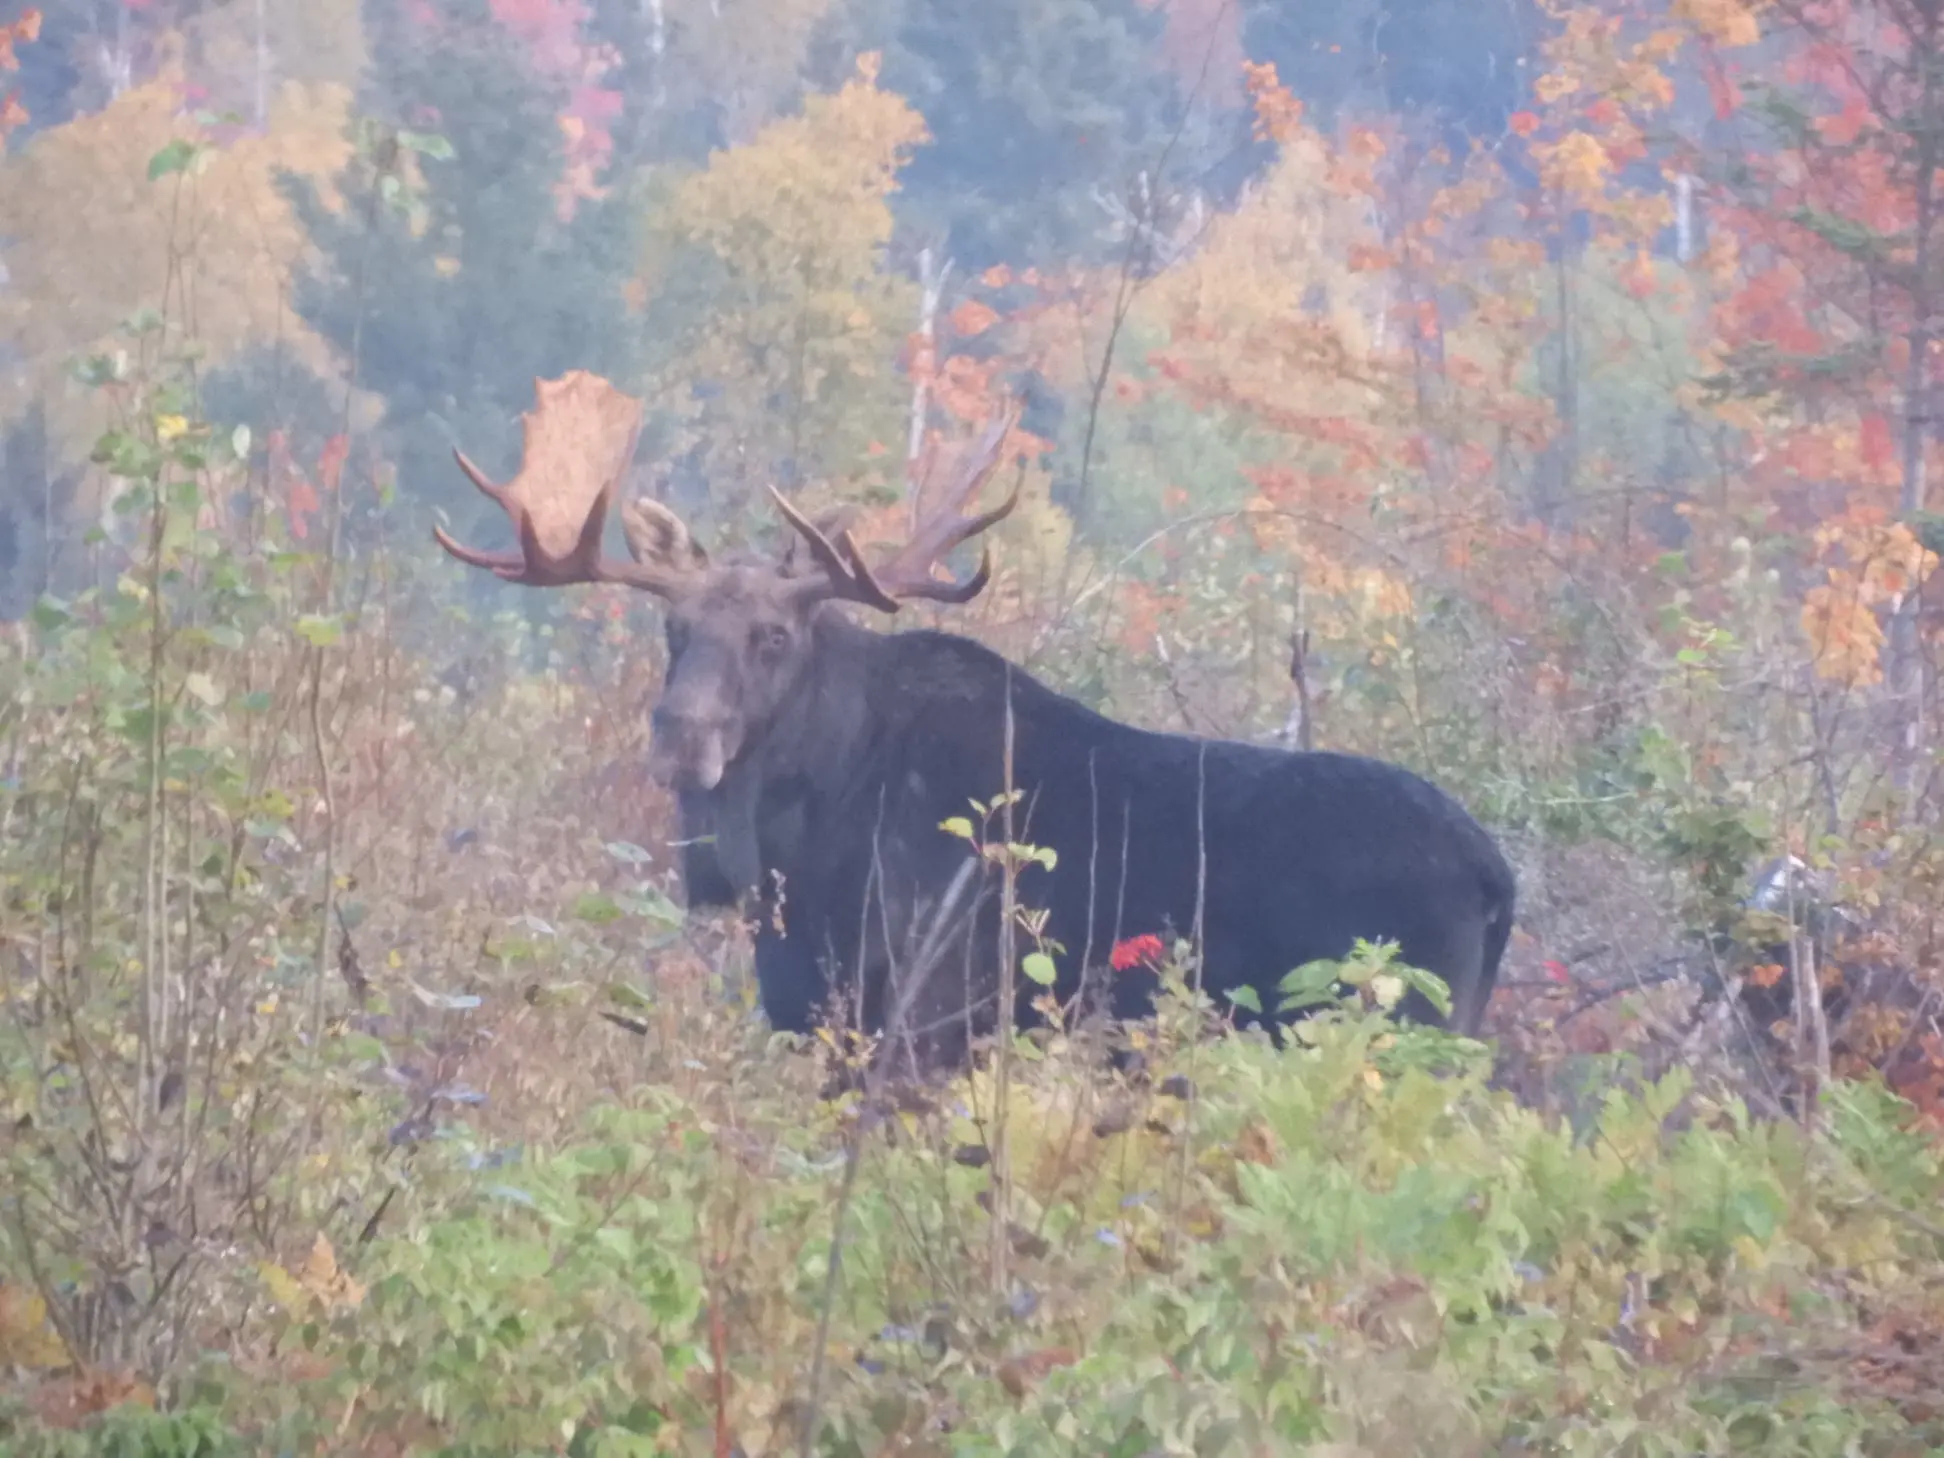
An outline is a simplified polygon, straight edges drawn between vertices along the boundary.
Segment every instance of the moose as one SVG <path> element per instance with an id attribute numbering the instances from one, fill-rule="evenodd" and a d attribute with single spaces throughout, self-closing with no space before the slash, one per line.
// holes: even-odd
<path id="1" fill-rule="evenodd" d="M 1453 993 L 1449 1020 L 1414 991 L 1399 1006 L 1404 1016 L 1477 1034 L 1513 924 L 1515 877 L 1491 836 L 1447 794 L 1414 773 L 1376 759 L 1154 732 L 1114 721 L 1051 689 L 978 641 L 938 630 L 875 631 L 849 619 L 845 604 L 895 614 L 903 602 L 969 603 L 991 580 L 990 546 L 969 578 L 940 577 L 946 555 L 1009 515 L 1020 493 L 977 515 L 963 514 L 999 461 L 1015 415 L 1005 411 L 970 444 L 896 552 L 869 564 L 840 515 L 814 523 L 772 487 L 771 498 L 796 536 L 782 556 L 712 559 L 667 505 L 642 495 L 619 507 L 631 561 L 603 553 L 603 528 L 637 442 L 643 407 L 605 379 L 578 370 L 537 384 L 517 476 L 500 487 L 455 449 L 463 473 L 511 517 L 517 550 L 476 551 L 435 528 L 438 544 L 459 560 L 526 586 L 619 583 L 662 599 L 668 667 L 651 719 L 648 770 L 677 796 L 683 823 L 683 877 L 689 906 L 750 905 L 756 914 L 756 971 L 761 1003 L 773 1028 L 806 1033 L 837 1010 L 931 1069 L 961 1059 L 996 1022 L 1001 965 L 1016 966 L 1030 936 L 1053 958 L 1053 994 L 1129 1021 L 1151 1014 L 1159 984 L 1152 960 L 1114 952 L 1182 935 L 1198 944 L 1201 985 L 1218 1003 L 1245 986 L 1273 1020 L 1282 978 L 1303 964 L 1347 956 L 1357 938 L 1394 941 L 1403 962 L 1438 974 Z M 1012 842 L 1053 851 L 1013 870 L 1012 925 L 1007 926 L 1002 867 L 963 832 L 1008 788 Z M 1029 1022 L 1032 987 L 1014 1005 Z"/>

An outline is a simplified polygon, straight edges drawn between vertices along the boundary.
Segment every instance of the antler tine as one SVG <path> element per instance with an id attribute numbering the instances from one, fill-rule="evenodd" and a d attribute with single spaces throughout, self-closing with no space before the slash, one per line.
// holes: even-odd
<path id="1" fill-rule="evenodd" d="M 1012 398 L 957 461 L 946 488 L 917 525 L 910 541 L 876 572 L 877 580 L 898 596 L 954 603 L 967 602 L 985 587 L 990 577 L 990 552 L 983 553 L 979 569 L 965 582 L 941 582 L 931 576 L 931 568 L 953 549 L 989 529 L 1016 509 L 1023 484 L 1023 470 L 1004 503 L 970 518 L 959 514 L 987 480 L 1001 459 L 1003 447 L 1020 415 L 1020 403 Z"/>
<path id="2" fill-rule="evenodd" d="M 462 471 L 476 488 L 497 504 L 505 505 L 505 489 L 492 481 L 456 445 L 452 452 Z"/>
<path id="3" fill-rule="evenodd" d="M 801 590 L 814 596 L 861 603 L 886 612 L 897 612 L 900 599 L 923 599 L 952 604 L 968 602 L 987 586 L 992 572 L 989 548 L 973 576 L 962 582 L 936 580 L 929 568 L 956 546 L 996 524 L 1016 507 L 1023 482 L 1023 469 L 1005 503 L 968 519 L 957 514 L 994 469 L 1019 412 L 1017 402 L 1010 402 L 964 456 L 937 512 L 920 523 L 912 538 L 884 567 L 874 570 L 866 562 L 847 529 L 840 531 L 835 540 L 790 504 L 773 486 L 768 488 L 781 513 L 802 538 L 821 571 L 821 576 L 804 579 Z"/>
<path id="4" fill-rule="evenodd" d="M 508 513 L 519 547 L 517 552 L 488 552 L 463 546 L 436 527 L 434 537 L 447 552 L 465 563 L 491 570 L 502 579 L 541 588 L 583 583 L 617 583 L 671 598 L 687 587 L 690 575 L 661 564 L 606 558 L 600 545 L 616 487 L 632 456 L 641 424 L 642 405 L 599 376 L 575 369 L 555 380 L 535 379 L 536 407 L 523 416 L 524 444 L 520 469 L 511 483 L 497 486 L 460 450 L 453 451 L 459 467 L 475 486 Z"/>
<path id="5" fill-rule="evenodd" d="M 823 574 L 822 580 L 811 578 L 803 580 L 805 589 L 818 595 L 856 602 L 888 612 L 896 612 L 899 604 L 880 587 L 858 550 L 847 527 L 841 531 L 835 546 L 821 529 L 799 511 L 773 485 L 766 488 L 785 518 L 800 535 Z"/>

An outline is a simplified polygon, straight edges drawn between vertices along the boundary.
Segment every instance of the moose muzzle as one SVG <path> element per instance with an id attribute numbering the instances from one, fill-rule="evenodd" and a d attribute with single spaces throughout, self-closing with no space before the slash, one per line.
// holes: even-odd
<path id="1" fill-rule="evenodd" d="M 717 715 L 700 712 L 686 712 L 664 705 L 654 711 L 648 762 L 649 773 L 663 786 L 677 789 L 714 790 L 720 782 L 733 752 L 730 722 Z"/>

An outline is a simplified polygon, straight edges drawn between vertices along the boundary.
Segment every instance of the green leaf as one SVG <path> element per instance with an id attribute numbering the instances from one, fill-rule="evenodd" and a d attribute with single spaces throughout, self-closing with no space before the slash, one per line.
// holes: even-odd
<path id="1" fill-rule="evenodd" d="M 622 918 L 625 913 L 613 899 L 595 892 L 579 896 L 574 904 L 572 913 L 579 918 L 601 926 Z"/>
<path id="2" fill-rule="evenodd" d="M 1023 957 L 1020 967 L 1025 976 L 1040 986 L 1051 987 L 1056 979 L 1057 971 L 1053 958 L 1042 952 L 1033 952 Z"/>
<path id="3" fill-rule="evenodd" d="M 154 182 L 167 175 L 185 172 L 190 168 L 201 151 L 195 144 L 185 139 L 176 139 L 169 143 L 151 157 L 147 170 L 148 181 Z"/>
<path id="4" fill-rule="evenodd" d="M 967 817 L 950 817 L 940 822 L 940 829 L 952 835 L 971 841 L 974 835 L 972 823 Z"/>
<path id="5" fill-rule="evenodd" d="M 449 140 L 442 135 L 434 133 L 423 133 L 402 129 L 397 134 L 397 140 L 400 145 L 432 160 L 446 161 L 455 158 L 455 152 Z"/>
<path id="6" fill-rule="evenodd" d="M 36 627 L 44 631 L 50 631 L 74 621 L 64 602 L 50 595 L 43 595 L 36 600 L 32 610 L 32 619 Z"/>
<path id="7" fill-rule="evenodd" d="M 621 1007 L 638 1011 L 653 1010 L 654 1004 L 647 994 L 627 983 L 612 983 L 607 989 L 610 1000 Z"/>
<path id="8" fill-rule="evenodd" d="M 222 703 L 225 696 L 222 690 L 207 673 L 193 672 L 186 676 L 184 687 L 189 694 L 208 707 L 216 707 Z"/>
<path id="9" fill-rule="evenodd" d="M 324 648 L 334 646 L 342 640 L 342 619 L 336 615 L 307 614 L 299 617 L 295 625 L 295 631 L 314 647 Z"/>
<path id="10" fill-rule="evenodd" d="M 79 383 L 91 387 L 97 387 L 113 382 L 119 378 L 126 363 L 126 352 L 117 351 L 115 355 L 98 355 L 76 361 L 71 369 L 71 374 Z"/>
<path id="11" fill-rule="evenodd" d="M 110 430 L 99 439 L 90 457 L 92 462 L 106 466 L 112 474 L 129 480 L 150 480 L 159 474 L 164 458 L 162 451 L 128 431 Z M 126 511 L 139 510 L 145 503 L 139 495 L 122 497 L 117 508 Z"/>
<path id="12" fill-rule="evenodd" d="M 1226 995 L 1233 1004 L 1259 1016 L 1264 1014 L 1260 998 L 1255 988 L 1251 986 L 1245 985 L 1229 990 Z"/>

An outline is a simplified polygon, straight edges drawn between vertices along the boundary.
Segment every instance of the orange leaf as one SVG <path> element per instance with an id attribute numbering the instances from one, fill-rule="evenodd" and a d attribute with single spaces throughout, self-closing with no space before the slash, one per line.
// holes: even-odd
<path id="1" fill-rule="evenodd" d="M 1512 114 L 1508 120 L 1509 129 L 1515 134 L 1522 137 L 1530 137 L 1540 126 L 1540 119 L 1534 112 L 1521 110 Z"/>
<path id="2" fill-rule="evenodd" d="M 968 298 L 951 313 L 950 322 L 955 333 L 963 338 L 971 338 L 983 333 L 999 319 L 997 313 L 980 301 Z"/>
<path id="3" fill-rule="evenodd" d="M 1367 243 L 1359 242 L 1351 245 L 1347 257 L 1347 266 L 1351 272 L 1381 271 L 1392 266 L 1391 256 L 1384 248 Z"/>

